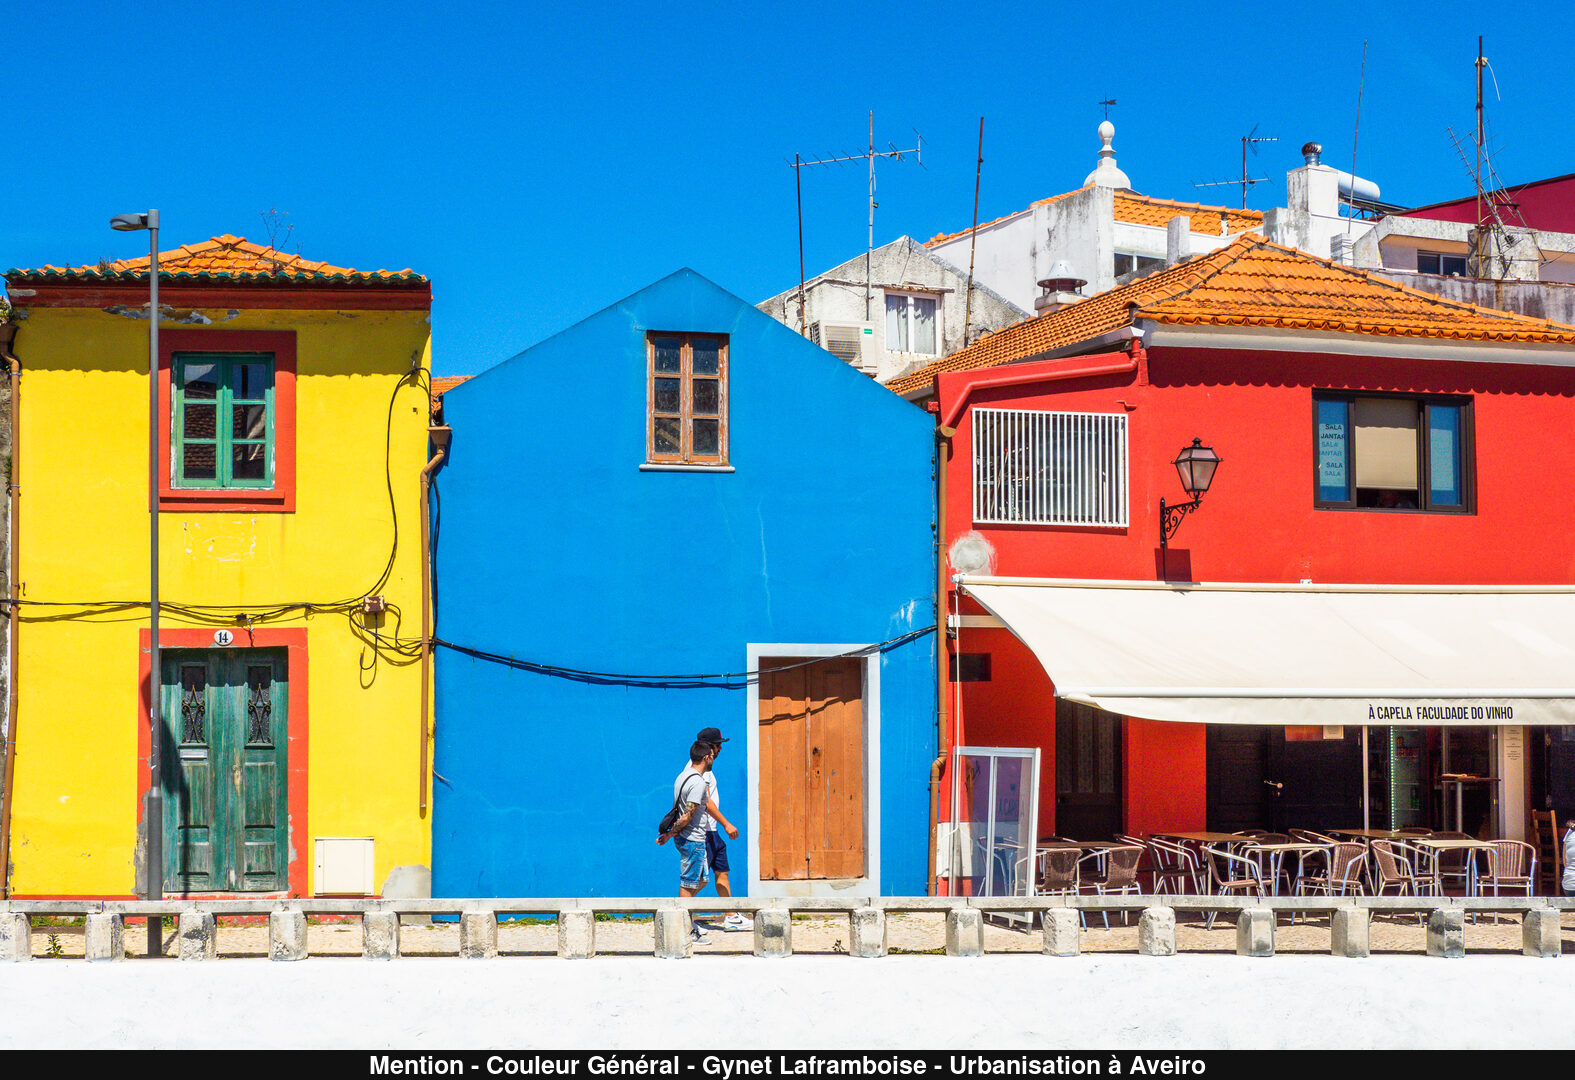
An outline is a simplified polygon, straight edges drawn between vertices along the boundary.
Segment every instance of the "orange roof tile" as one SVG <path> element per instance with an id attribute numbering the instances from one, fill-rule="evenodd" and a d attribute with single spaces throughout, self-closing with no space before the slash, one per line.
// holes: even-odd
<path id="1" fill-rule="evenodd" d="M 1116 191 L 1114 199 L 1114 221 L 1165 228 L 1171 218 L 1183 213 L 1189 214 L 1192 220 L 1191 230 L 1195 233 L 1220 236 L 1220 220 L 1225 219 L 1229 235 L 1257 228 L 1262 224 L 1263 214 L 1259 211 L 1174 201 L 1148 197 L 1129 191 Z M 987 228 L 1039 206 L 1050 204 L 1085 190 L 1089 186 L 1034 202 L 1026 209 L 980 224 L 979 229 Z M 955 233 L 939 234 L 925 242 L 925 246 L 933 246 L 967 235 L 971 230 L 965 229 Z"/>
<path id="2" fill-rule="evenodd" d="M 435 417 L 441 409 L 441 398 L 444 393 L 470 378 L 470 376 L 432 376 L 430 383 L 430 391 L 432 402 L 432 412 Z"/>
<path id="3" fill-rule="evenodd" d="M 197 243 L 185 245 L 159 255 L 160 278 L 176 279 L 335 284 L 402 283 L 426 284 L 427 279 L 410 269 L 362 271 L 340 267 L 249 242 L 245 238 L 227 234 Z M 73 268 L 49 266 L 37 269 L 13 269 L 6 273 L 7 280 L 133 280 L 146 277 L 151 257 L 142 257 Z"/>
<path id="4" fill-rule="evenodd" d="M 984 368 L 1019 361 L 1077 344 L 1144 319 L 1170 325 L 1250 326 L 1405 337 L 1547 343 L 1575 346 L 1575 326 L 1455 302 L 1288 248 L 1248 232 L 1220 249 L 1046 315 L 1015 324 L 885 385 L 899 395 L 930 388 L 939 373 Z"/>

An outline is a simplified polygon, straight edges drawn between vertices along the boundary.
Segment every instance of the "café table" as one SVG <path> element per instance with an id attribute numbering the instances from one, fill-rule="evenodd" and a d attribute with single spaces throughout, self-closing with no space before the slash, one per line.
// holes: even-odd
<path id="1" fill-rule="evenodd" d="M 1308 854 L 1328 851 L 1328 845 L 1307 841 L 1293 841 L 1273 843 L 1255 843 L 1243 853 L 1250 857 L 1256 855 L 1267 856 L 1270 864 L 1264 877 L 1272 892 L 1278 896 L 1284 857 L 1289 854 L 1297 855 L 1298 861 L 1297 878 L 1301 878 L 1301 866 Z"/>
<path id="2" fill-rule="evenodd" d="M 1467 895 L 1475 895 L 1477 890 L 1476 855 L 1478 851 L 1491 850 L 1492 845 L 1482 840 L 1450 838 L 1436 839 L 1419 836 L 1408 841 L 1414 846 L 1432 855 L 1430 870 L 1438 895 L 1444 895 L 1439 871 L 1440 855 L 1450 851 L 1463 851 L 1468 854 L 1465 866 Z"/>

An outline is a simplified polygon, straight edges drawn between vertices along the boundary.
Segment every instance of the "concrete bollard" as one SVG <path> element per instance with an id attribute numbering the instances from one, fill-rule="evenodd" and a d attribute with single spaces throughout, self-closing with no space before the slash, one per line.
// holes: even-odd
<path id="1" fill-rule="evenodd" d="M 372 960 L 390 960 L 398 958 L 400 925 L 399 916 L 396 912 L 382 911 L 367 911 L 362 914 L 363 944 L 363 957 Z"/>
<path id="2" fill-rule="evenodd" d="M 885 914 L 883 910 L 875 907 L 854 908 L 850 915 L 850 955 L 863 958 L 886 957 L 888 950 Z"/>
<path id="3" fill-rule="evenodd" d="M 947 910 L 945 951 L 948 956 L 975 957 L 984 955 L 982 913 L 976 908 L 955 907 Z"/>
<path id="4" fill-rule="evenodd" d="M 1523 955 L 1546 958 L 1558 957 L 1562 952 L 1559 910 L 1551 907 L 1528 909 L 1523 918 L 1522 935 Z"/>
<path id="5" fill-rule="evenodd" d="M 1254 957 L 1272 957 L 1275 951 L 1274 944 L 1276 922 L 1275 913 L 1268 908 L 1247 908 L 1238 914 L 1236 933 L 1236 955 Z"/>
<path id="6" fill-rule="evenodd" d="M 1370 953 L 1370 913 L 1368 909 L 1353 907 L 1336 908 L 1331 915 L 1331 956 L 1354 958 L 1368 957 Z"/>
<path id="7" fill-rule="evenodd" d="M 1426 955 L 1450 958 L 1460 958 L 1465 956 L 1464 939 L 1464 912 L 1460 909 L 1438 908 L 1432 910 L 1428 916 L 1426 932 Z"/>
<path id="8" fill-rule="evenodd" d="M 0 913 L 0 962 L 11 962 L 24 961 L 31 958 L 31 931 L 29 918 L 25 913 L 13 912 Z"/>
<path id="9" fill-rule="evenodd" d="M 460 942 L 458 955 L 462 958 L 477 959 L 488 959 L 497 957 L 497 915 L 491 910 L 481 911 L 474 910 L 460 913 Z"/>
<path id="10" fill-rule="evenodd" d="M 1081 919 L 1078 911 L 1068 907 L 1048 908 L 1043 913 L 1043 955 L 1066 957 L 1079 956 L 1081 947 Z"/>
<path id="11" fill-rule="evenodd" d="M 693 943 L 691 936 L 692 924 L 689 912 L 682 908 L 658 909 L 655 914 L 655 955 L 659 958 L 679 959 L 691 957 Z"/>
<path id="12" fill-rule="evenodd" d="M 755 912 L 753 938 L 753 955 L 760 957 L 784 957 L 792 955 L 792 913 L 784 908 L 767 908 Z"/>
<path id="13" fill-rule="evenodd" d="M 1138 949 L 1139 955 L 1164 956 L 1174 955 L 1177 951 L 1176 936 L 1176 918 L 1174 909 L 1167 907 L 1151 907 L 1143 910 L 1139 921 Z"/>
<path id="14" fill-rule="evenodd" d="M 307 958 L 307 923 L 305 913 L 298 909 L 270 911 L 269 918 L 269 951 L 271 959 L 277 961 L 295 961 Z"/>
<path id="15" fill-rule="evenodd" d="M 563 910 L 558 917 L 558 940 L 557 953 L 560 958 L 580 959 L 595 957 L 594 935 L 595 931 L 594 913 L 587 910 Z"/>
<path id="16" fill-rule="evenodd" d="M 87 960 L 119 962 L 125 959 L 124 935 L 124 923 L 121 914 L 87 914 L 85 921 L 85 955 Z"/>
<path id="17" fill-rule="evenodd" d="M 212 912 L 193 909 L 179 913 L 177 932 L 179 958 L 184 961 L 199 961 L 215 959 L 217 955 L 217 935 L 216 918 Z"/>

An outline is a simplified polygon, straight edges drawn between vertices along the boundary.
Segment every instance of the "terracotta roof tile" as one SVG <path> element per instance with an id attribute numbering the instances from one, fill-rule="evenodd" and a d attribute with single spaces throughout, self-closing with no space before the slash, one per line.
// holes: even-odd
<path id="1" fill-rule="evenodd" d="M 1575 327 L 1502 311 L 1459 303 L 1272 243 L 1248 232 L 1221 249 L 1043 316 L 1015 324 L 885 385 L 899 395 L 930 388 L 937 374 L 1007 364 L 1077 344 L 1144 319 L 1170 325 L 1248 326 L 1433 339 L 1549 343 L 1575 346 Z"/>
<path id="2" fill-rule="evenodd" d="M 1259 211 L 1174 201 L 1148 197 L 1129 191 L 1116 191 L 1114 199 L 1114 221 L 1165 228 L 1171 218 L 1183 213 L 1191 215 L 1193 233 L 1211 235 L 1232 235 L 1262 226 L 1263 214 Z M 1039 206 L 1050 204 L 1085 190 L 1086 187 L 1034 202 L 1026 209 L 980 224 L 979 229 L 987 228 Z M 948 234 L 939 234 L 925 242 L 925 246 L 933 246 L 968 235 L 970 229 Z M 1228 232 L 1220 233 L 1220 222 L 1224 218 Z"/>
<path id="3" fill-rule="evenodd" d="M 432 402 L 432 412 L 435 417 L 441 409 L 441 398 L 444 393 L 470 378 L 470 376 L 432 376 L 430 386 L 430 391 Z"/>
<path id="4" fill-rule="evenodd" d="M 410 269 L 362 271 L 331 265 L 249 242 L 245 238 L 226 234 L 159 254 L 160 279 L 329 284 L 425 284 L 427 279 Z M 135 258 L 73 268 L 49 266 L 36 269 L 12 269 L 5 274 L 7 280 L 98 281 L 146 279 L 150 256 Z"/>

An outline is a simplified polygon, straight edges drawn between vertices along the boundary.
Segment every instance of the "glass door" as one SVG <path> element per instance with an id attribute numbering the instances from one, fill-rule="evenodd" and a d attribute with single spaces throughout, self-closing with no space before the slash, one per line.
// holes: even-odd
<path id="1" fill-rule="evenodd" d="M 1040 757 L 1039 748 L 956 747 L 954 753 L 951 869 L 953 895 L 998 896 L 1033 896 Z"/>

